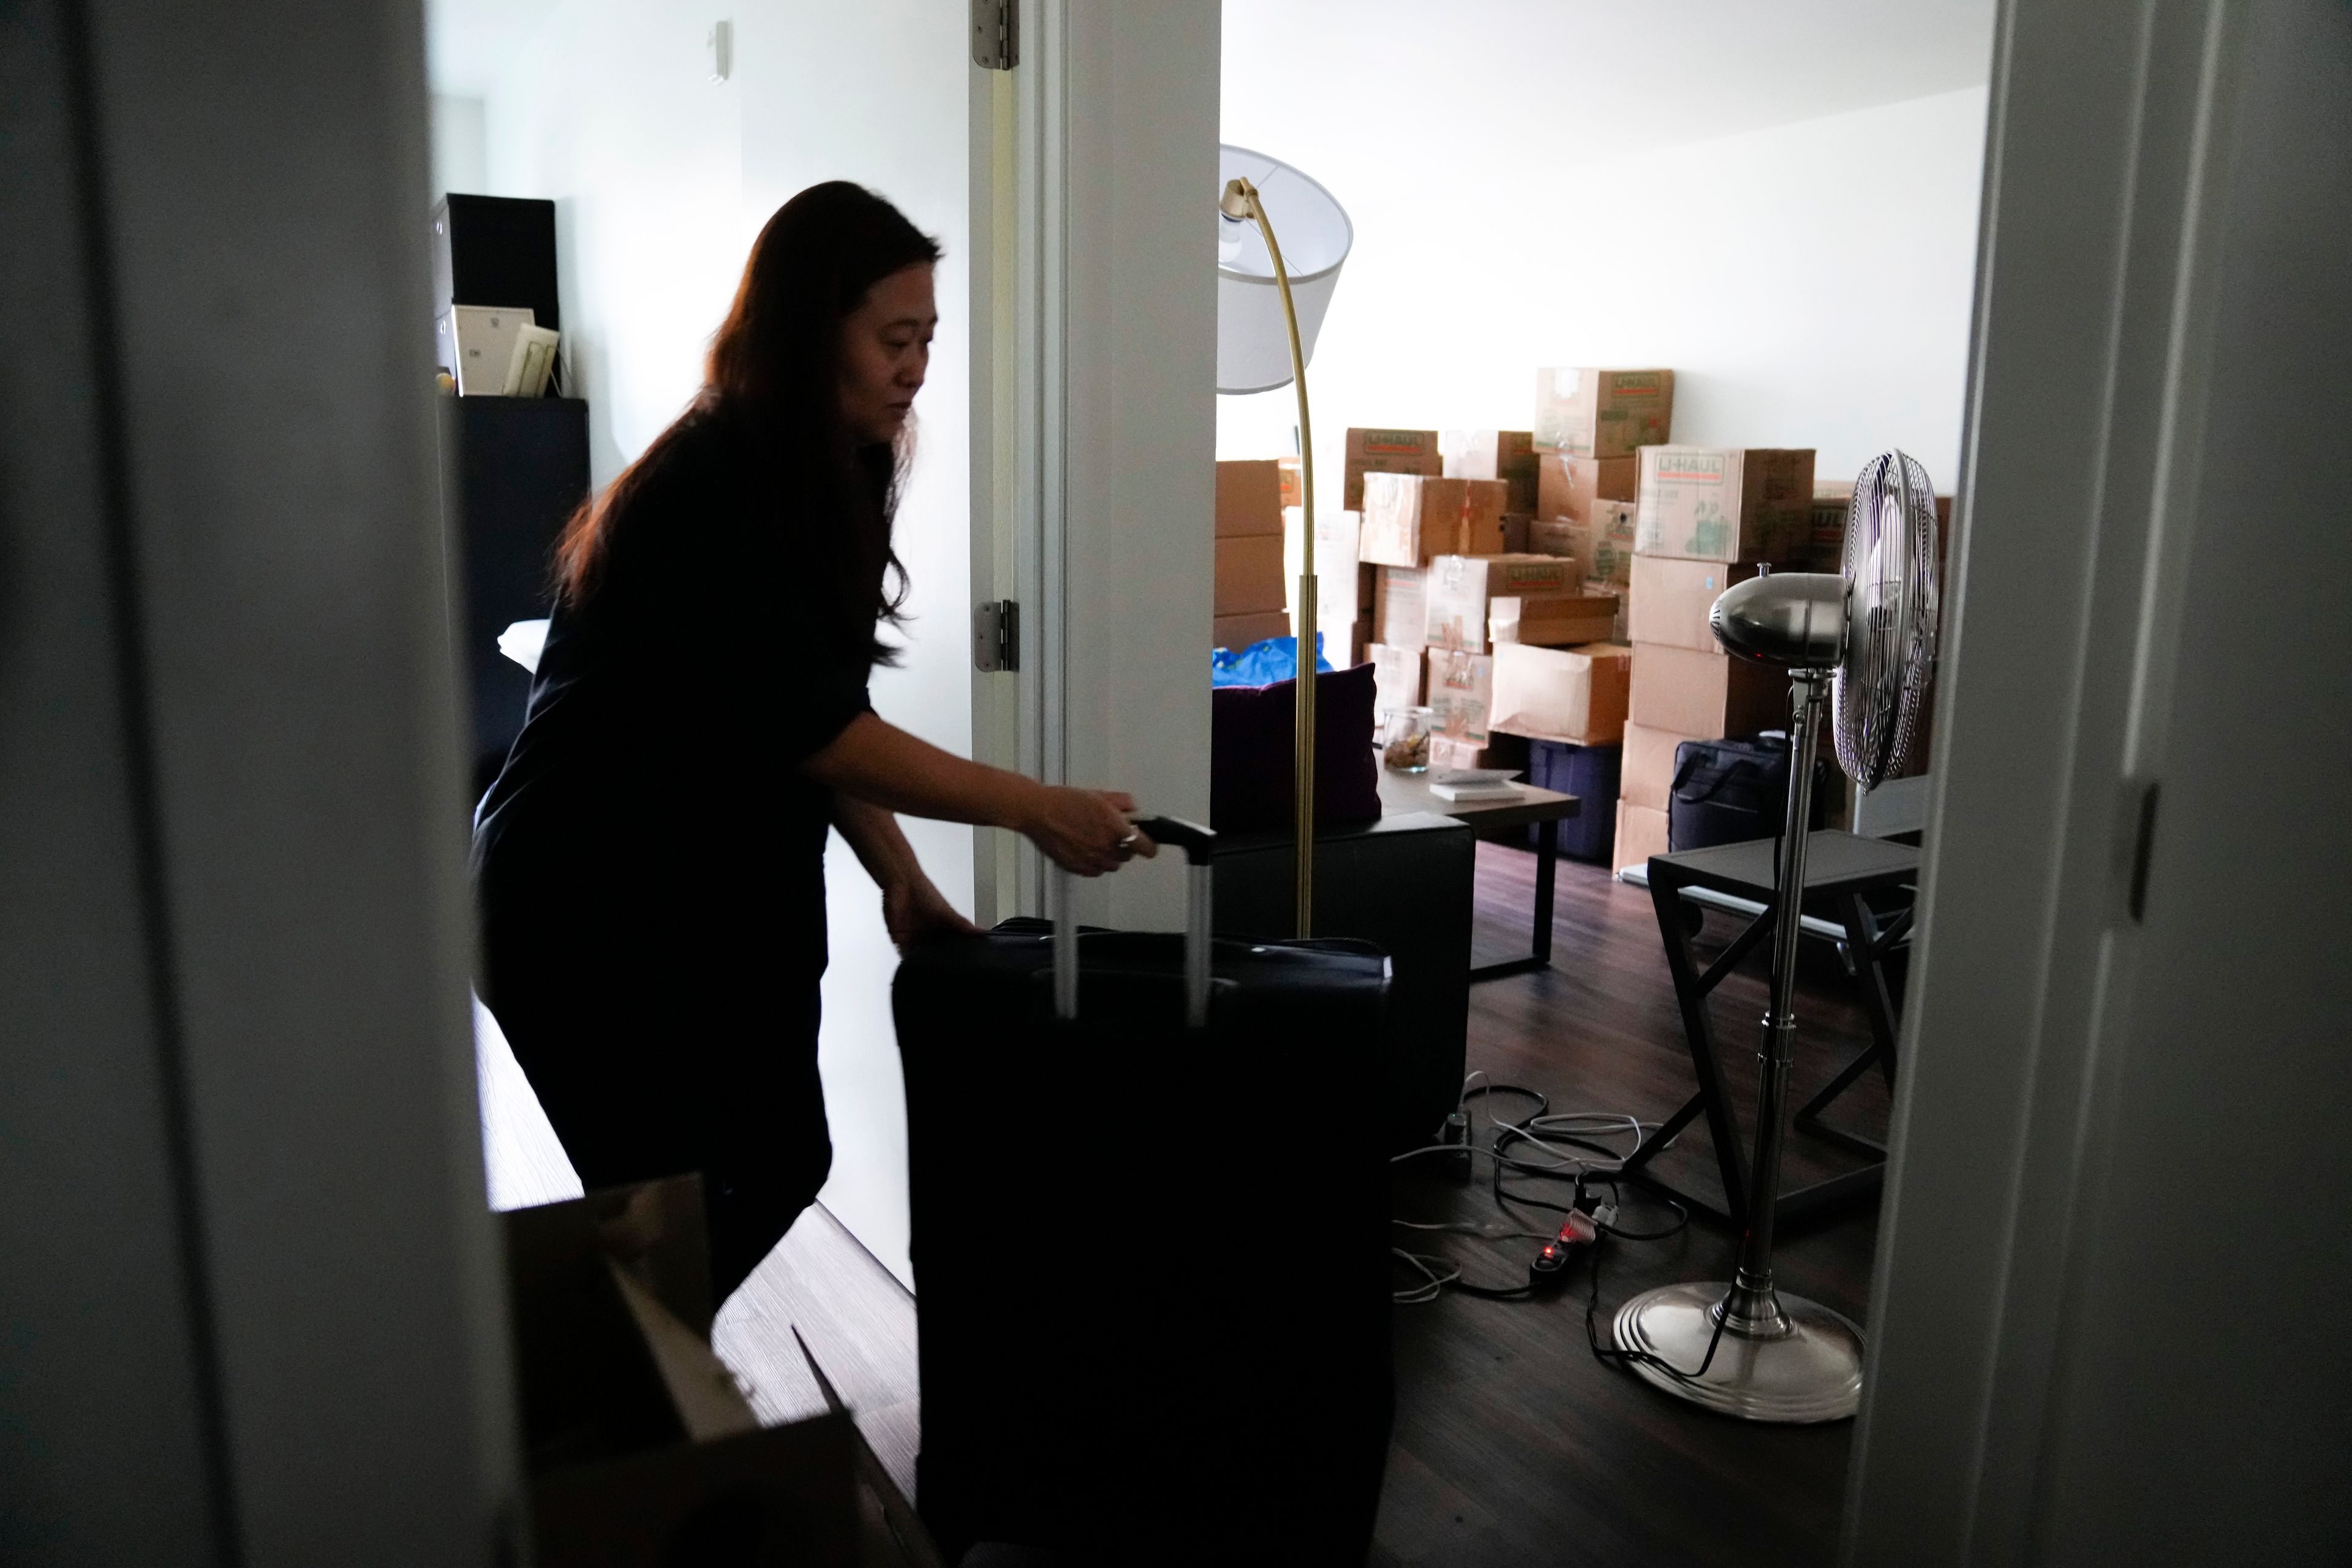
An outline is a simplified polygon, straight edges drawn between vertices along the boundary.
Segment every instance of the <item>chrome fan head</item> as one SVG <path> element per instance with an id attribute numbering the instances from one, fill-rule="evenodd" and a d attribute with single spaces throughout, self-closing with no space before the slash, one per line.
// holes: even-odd
<path id="1" fill-rule="evenodd" d="M 1933 488 L 1923 467 L 1907 454 L 1894 450 L 1872 460 L 1858 477 L 1849 507 L 1843 556 L 1846 626 L 1843 658 L 1836 668 L 1832 697 L 1832 727 L 1839 764 L 1863 789 L 1874 788 L 1902 763 L 1908 752 L 1933 677 L 1939 614 L 1937 518 Z"/>

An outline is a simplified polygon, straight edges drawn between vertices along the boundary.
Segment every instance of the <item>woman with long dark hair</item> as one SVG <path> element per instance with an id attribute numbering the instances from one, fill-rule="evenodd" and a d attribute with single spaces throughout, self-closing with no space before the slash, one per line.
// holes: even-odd
<path id="1" fill-rule="evenodd" d="M 557 600 L 522 731 L 477 814 L 474 864 L 483 939 L 481 989 L 585 1184 L 592 1187 L 693 1170 L 703 1173 L 718 1296 L 740 1284 L 816 1194 L 831 1161 L 815 1051 L 827 930 L 823 861 L 828 827 L 837 827 L 878 884 L 894 941 L 972 931 L 924 875 L 893 813 L 1014 828 L 1070 871 L 1096 876 L 1153 847 L 1127 824 L 1133 802 L 1118 793 L 1050 787 L 941 752 L 879 720 L 866 699 L 869 668 L 894 657 L 877 632 L 898 618 L 906 580 L 891 543 L 891 522 L 910 446 L 907 417 L 927 368 L 938 247 L 888 203 L 855 184 L 833 182 L 800 193 L 760 234 L 694 404 L 569 524 L 557 550 Z"/>

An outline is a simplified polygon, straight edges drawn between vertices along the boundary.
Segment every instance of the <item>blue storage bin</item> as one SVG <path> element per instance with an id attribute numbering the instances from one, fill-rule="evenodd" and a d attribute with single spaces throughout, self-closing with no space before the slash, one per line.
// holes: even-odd
<path id="1" fill-rule="evenodd" d="M 1580 803 L 1579 815 L 1558 824 L 1558 849 L 1564 858 L 1608 863 L 1613 851 L 1622 760 L 1622 745 L 1588 746 L 1531 738 L 1526 780 L 1538 787 L 1577 795 Z M 1536 828 L 1528 829 L 1528 845 L 1534 847 Z"/>

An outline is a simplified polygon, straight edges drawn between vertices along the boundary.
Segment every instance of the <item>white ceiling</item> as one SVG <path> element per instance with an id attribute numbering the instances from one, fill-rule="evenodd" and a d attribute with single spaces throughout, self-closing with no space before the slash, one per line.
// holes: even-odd
<path id="1" fill-rule="evenodd" d="M 1345 123 L 1347 135 L 1412 151 L 1463 142 L 1464 121 L 1476 124 L 1475 157 L 1519 159 L 1532 177 L 1569 165 L 1981 85 L 1988 80 L 1995 0 L 1223 0 L 1224 138 L 1300 133 L 1302 118 Z"/>
<path id="2" fill-rule="evenodd" d="M 434 94 L 481 99 L 488 94 L 505 63 L 526 47 L 539 27 L 562 0 L 425 0 L 428 80 Z"/>

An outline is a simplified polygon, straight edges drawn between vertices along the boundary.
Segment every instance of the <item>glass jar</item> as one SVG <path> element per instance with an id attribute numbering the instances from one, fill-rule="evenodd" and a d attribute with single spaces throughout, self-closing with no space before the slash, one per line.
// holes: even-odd
<path id="1" fill-rule="evenodd" d="M 1425 773 L 1430 763 L 1433 709 L 1424 706 L 1389 709 L 1383 711 L 1381 739 L 1383 765 L 1392 771 L 1409 773 Z"/>

